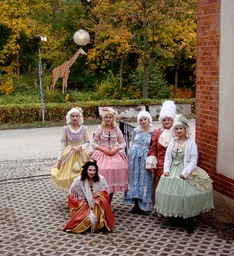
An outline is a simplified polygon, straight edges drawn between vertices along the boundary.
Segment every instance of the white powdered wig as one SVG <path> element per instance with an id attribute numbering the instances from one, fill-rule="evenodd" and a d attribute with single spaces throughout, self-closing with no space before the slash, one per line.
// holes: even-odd
<path id="1" fill-rule="evenodd" d="M 152 117 L 148 111 L 143 110 L 139 112 L 137 116 L 137 123 L 140 124 L 140 119 L 143 117 L 145 117 L 149 119 L 149 122 L 151 126 L 152 124 Z"/>
<path id="2" fill-rule="evenodd" d="M 172 118 L 170 119 L 174 120 L 177 110 L 174 101 L 168 100 L 163 103 L 160 113 L 159 120 L 161 123 L 163 119 L 167 117 Z"/>
<path id="3" fill-rule="evenodd" d="M 77 112 L 79 115 L 79 125 L 82 125 L 83 123 L 83 110 L 80 108 L 71 108 L 73 109 L 69 110 L 66 116 L 66 122 L 67 126 L 69 124 L 71 124 L 71 116 L 72 114 Z"/>

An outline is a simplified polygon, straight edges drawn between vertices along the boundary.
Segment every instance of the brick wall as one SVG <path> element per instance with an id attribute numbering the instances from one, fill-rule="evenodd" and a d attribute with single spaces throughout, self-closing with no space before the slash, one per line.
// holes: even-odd
<path id="1" fill-rule="evenodd" d="M 197 0 L 197 22 L 198 26 L 197 31 L 197 68 L 196 87 L 197 85 L 196 94 L 196 140 L 198 145 L 199 155 L 199 160 L 198 164 L 209 173 L 214 182 L 214 189 L 219 192 L 233 199 L 234 199 L 234 180 L 217 173 L 216 163 L 218 136 L 218 117 L 219 95 L 219 50 L 220 28 L 220 0 Z"/>

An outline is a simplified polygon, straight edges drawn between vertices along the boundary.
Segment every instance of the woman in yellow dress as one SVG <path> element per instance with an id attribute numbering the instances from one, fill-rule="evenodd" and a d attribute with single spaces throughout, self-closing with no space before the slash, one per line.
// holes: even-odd
<path id="1" fill-rule="evenodd" d="M 52 169 L 51 174 L 51 180 L 54 186 L 66 192 L 68 191 L 74 179 L 80 175 L 82 167 L 85 163 L 89 160 L 90 156 L 87 150 L 90 144 L 88 132 L 87 127 L 83 125 L 83 112 L 81 108 L 73 108 L 66 114 L 66 123 L 67 125 L 63 127 L 62 136 L 61 140 L 59 153 L 56 166 Z"/>

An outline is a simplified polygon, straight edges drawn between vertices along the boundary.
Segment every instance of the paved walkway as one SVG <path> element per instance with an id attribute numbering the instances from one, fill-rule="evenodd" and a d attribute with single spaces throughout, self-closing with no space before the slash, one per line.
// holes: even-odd
<path id="1" fill-rule="evenodd" d="M 198 218 L 195 219 L 195 233 L 189 236 L 182 227 L 171 227 L 169 219 L 161 218 L 153 214 L 147 215 L 134 215 L 128 212 L 131 207 L 122 203 L 122 193 L 115 193 L 113 200 L 113 206 L 116 222 L 114 230 L 109 233 L 97 233 L 69 234 L 62 231 L 62 227 L 69 217 L 69 211 L 66 205 L 67 199 L 65 194 L 57 190 L 51 185 L 49 174 L 51 167 L 55 164 L 61 132 L 61 127 L 54 128 L 43 128 L 33 129 L 0 131 L 0 192 L 1 196 L 0 207 L 0 255 L 13 256 L 29 255 L 48 256 L 52 255 L 67 256 L 73 255 L 90 256 L 98 255 L 123 256 L 127 255 L 142 256 L 160 255 L 165 256 L 183 255 L 194 256 L 215 255 L 219 256 L 234 255 L 234 242 L 222 239 L 216 231 Z M 90 126 L 91 135 L 96 127 Z"/>

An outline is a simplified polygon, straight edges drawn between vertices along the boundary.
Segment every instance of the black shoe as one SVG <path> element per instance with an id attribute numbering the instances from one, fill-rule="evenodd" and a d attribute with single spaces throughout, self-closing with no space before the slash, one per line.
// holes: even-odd
<path id="1" fill-rule="evenodd" d="M 194 218 L 192 217 L 190 218 L 188 218 L 186 228 L 187 233 L 190 234 L 194 233 Z"/>
<path id="2" fill-rule="evenodd" d="M 130 212 L 134 214 L 147 215 L 148 215 L 150 214 L 146 211 L 144 211 L 139 208 L 132 208 Z"/>
<path id="3" fill-rule="evenodd" d="M 183 222 L 183 218 L 181 217 L 172 217 L 171 220 L 171 225 L 174 227 L 181 226 Z"/>
<path id="4" fill-rule="evenodd" d="M 142 209 L 140 214 L 145 215 L 150 215 L 150 212 L 144 211 Z"/>
<path id="5" fill-rule="evenodd" d="M 134 204 L 134 205 L 130 211 L 130 213 L 137 214 L 142 214 L 146 215 L 148 213 L 144 211 L 140 209 L 141 208 L 137 205 L 139 204 Z"/>
<path id="6" fill-rule="evenodd" d="M 136 214 L 140 214 L 142 210 L 138 207 L 137 207 L 134 205 L 130 211 L 130 213 Z"/>
<path id="7" fill-rule="evenodd" d="M 187 227 L 186 230 L 189 235 L 194 233 L 194 229 L 190 227 Z"/>
<path id="8" fill-rule="evenodd" d="M 102 228 L 97 231 L 99 232 L 108 232 L 109 231 L 105 225 L 103 228 L 102 226 Z"/>
<path id="9" fill-rule="evenodd" d="M 133 214 L 137 213 L 137 209 L 135 207 L 132 207 L 131 211 L 130 209 L 130 213 L 134 213 Z"/>

